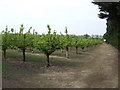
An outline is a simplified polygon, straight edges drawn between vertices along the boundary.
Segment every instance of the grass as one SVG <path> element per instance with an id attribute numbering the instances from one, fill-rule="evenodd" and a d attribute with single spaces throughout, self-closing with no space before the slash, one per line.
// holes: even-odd
<path id="1" fill-rule="evenodd" d="M 33 50 L 34 53 L 42 53 L 42 51 L 38 50 Z M 26 52 L 32 52 L 32 50 L 28 49 L 27 48 Z"/>
<path id="2" fill-rule="evenodd" d="M 58 50 L 51 54 L 59 57 L 64 57 L 62 58 L 58 58 L 50 57 L 50 62 L 51 66 L 63 67 L 64 66 L 69 67 L 73 67 L 79 65 L 83 66 L 81 65 L 83 65 L 80 61 L 80 63 L 75 62 L 77 61 L 73 59 L 80 59 L 82 57 L 84 57 L 79 54 L 77 54 L 70 49 L 69 54 L 70 52 L 70 59 L 71 59 L 73 60 L 67 60 L 65 56 L 65 51 L 63 51 L 63 53 L 59 50 Z M 41 55 L 41 52 L 41 51 L 36 50 L 34 53 L 30 53 L 26 54 L 26 63 L 27 61 L 30 65 L 35 64 L 39 65 L 41 67 L 46 66 L 46 62 L 47 62 L 46 60 L 46 56 L 43 56 L 42 54 L 42 56 L 36 55 L 33 54 L 39 54 L 40 52 L 40 55 Z M 9 58 L 9 62 L 11 60 L 16 62 L 13 64 L 17 64 L 20 65 L 17 63 L 20 63 L 15 61 L 20 61 L 21 64 L 22 62 L 23 57 L 22 52 L 15 50 L 7 50 L 6 57 Z M 4 62 L 3 65 L 2 64 L 4 70 L 5 69 L 9 70 L 9 66 L 11 69 L 10 63 L 4 64 L 5 63 L 7 62 Z M 26 51 L 29 52 L 31 51 Z M 34 67 L 33 69 L 35 69 Z M 7 65 L 8 64 L 10 65 Z"/>
<path id="3" fill-rule="evenodd" d="M 1 69 L 2 67 L 2 70 L 8 69 L 10 67 L 9 64 L 3 62 L 2 65 Z"/>
<path id="4" fill-rule="evenodd" d="M 16 52 L 10 52 L 8 51 L 6 55 L 8 56 L 6 57 L 17 58 L 21 58 L 22 60 L 23 56 L 22 53 Z M 43 57 L 39 56 L 26 54 L 26 59 L 41 60 L 44 59 Z"/>
<path id="5" fill-rule="evenodd" d="M 66 51 L 63 49 L 63 52 L 61 52 L 61 50 L 57 50 L 50 55 L 63 56 L 63 57 L 66 57 Z M 17 57 L 17 58 L 21 58 L 22 57 L 22 54 L 21 51 L 16 51 L 15 53 L 10 53 L 9 52 L 7 54 L 10 55 L 11 57 L 14 57 L 14 58 Z M 69 48 L 69 52 L 71 54 L 72 53 L 72 54 L 77 54 L 75 53 L 75 48 Z M 39 50 L 33 50 L 34 53 L 40 53 L 41 54 L 42 53 L 43 54 L 43 52 Z M 31 50 L 27 49 L 26 52 L 31 52 Z M 17 54 L 17 53 L 21 53 L 21 54 Z M 16 55 L 13 55 L 13 54 L 16 54 Z M 79 48 L 78 50 L 81 49 Z M 18 52 L 16 53 L 16 52 Z M 8 50 L 9 51 L 9 50 Z M 31 56 L 30 56 L 31 57 Z M 37 57 L 37 56 L 36 57 Z"/>
<path id="6" fill-rule="evenodd" d="M 17 52 L 18 53 L 10 52 L 7 51 L 6 56 L 8 57 L 17 58 L 21 58 L 22 56 L 22 54 Z"/>
<path id="7" fill-rule="evenodd" d="M 0 71 L 2 68 L 2 63 L 0 63 Z"/>
<path id="8" fill-rule="evenodd" d="M 61 56 L 65 56 L 65 53 L 54 52 L 53 54 L 52 52 L 52 55 Z"/>
<path id="9" fill-rule="evenodd" d="M 0 54 L 2 54 L 2 50 L 0 48 Z"/>
<path id="10" fill-rule="evenodd" d="M 69 67 L 73 66 L 77 66 L 75 65 L 79 64 L 73 61 L 67 61 L 63 60 L 65 61 L 61 60 L 50 59 L 51 64 L 55 65 L 56 66 L 71 66 Z"/>
<path id="11" fill-rule="evenodd" d="M 58 65 L 62 66 L 60 65 L 65 66 L 71 66 L 76 65 L 76 62 L 72 61 L 68 61 L 62 60 L 58 58 L 52 58 L 52 56 L 50 59 L 50 63 L 53 65 L 58 66 L 56 65 L 60 66 Z M 46 56 L 44 57 L 45 56 L 40 56 L 28 54 L 26 54 L 26 61 L 33 61 L 41 63 L 46 63 Z M 21 52 L 17 52 L 7 51 L 6 57 L 7 55 L 7 57 L 13 59 L 11 58 L 17 59 L 21 59 L 22 62 L 22 58 L 23 56 Z M 63 56 L 59 51 L 56 52 L 51 55 Z M 3 67 L 5 68 L 8 66 L 5 64 L 3 64 Z M 64 53 L 63 52 L 63 54 L 64 54 Z M 65 57 L 65 56 L 64 55 L 64 57 Z"/>

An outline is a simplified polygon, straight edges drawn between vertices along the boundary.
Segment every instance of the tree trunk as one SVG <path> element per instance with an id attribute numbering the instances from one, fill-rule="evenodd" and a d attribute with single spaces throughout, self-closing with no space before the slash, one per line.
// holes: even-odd
<path id="1" fill-rule="evenodd" d="M 45 55 L 47 56 L 47 67 L 51 66 L 50 65 L 49 60 L 49 54 Z"/>
<path id="2" fill-rule="evenodd" d="M 78 54 L 78 47 L 76 45 L 76 54 Z"/>
<path id="3" fill-rule="evenodd" d="M 6 49 L 3 50 L 4 54 L 4 58 L 6 58 Z"/>
<path id="4" fill-rule="evenodd" d="M 82 52 L 84 52 L 84 46 L 82 49 Z"/>
<path id="5" fill-rule="evenodd" d="M 23 60 L 25 63 L 25 49 L 21 50 L 23 51 Z"/>
<path id="6" fill-rule="evenodd" d="M 63 53 L 63 49 L 61 47 L 61 53 Z"/>
<path id="7" fill-rule="evenodd" d="M 68 49 L 68 47 L 66 47 L 66 58 L 69 58 Z"/>

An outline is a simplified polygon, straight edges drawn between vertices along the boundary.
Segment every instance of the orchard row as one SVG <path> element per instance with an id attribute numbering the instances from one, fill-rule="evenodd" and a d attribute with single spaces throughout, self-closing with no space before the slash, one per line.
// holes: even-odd
<path id="1" fill-rule="evenodd" d="M 9 49 L 20 49 L 22 51 L 23 55 L 23 61 L 25 61 L 25 53 L 27 49 L 33 50 L 36 49 L 41 51 L 46 55 L 47 59 L 47 67 L 49 67 L 50 66 L 49 61 L 49 57 L 52 53 L 58 49 L 62 49 L 66 50 L 66 57 L 69 58 L 69 56 L 68 52 L 70 47 L 75 47 L 76 49 L 76 54 L 78 49 L 78 48 L 82 48 L 82 49 L 95 45 L 103 43 L 103 41 L 98 38 L 99 39 L 89 38 L 82 37 L 75 35 L 69 35 L 68 33 L 67 26 L 65 29 L 65 35 L 64 35 L 61 33 L 60 35 L 56 33 L 56 31 L 55 30 L 52 34 L 51 30 L 50 25 L 47 25 L 48 31 L 48 33 L 47 34 L 43 34 L 41 35 L 36 32 L 35 31 L 34 29 L 32 34 L 31 31 L 32 27 L 31 26 L 29 30 L 27 31 L 29 32 L 23 33 L 24 27 L 22 24 L 18 33 L 14 32 L 14 29 L 8 30 L 7 26 L 6 29 L 2 31 L 0 36 L 2 36 L 2 49 L 4 54 L 3 55 L 5 59 L 6 55 L 6 50 Z"/>

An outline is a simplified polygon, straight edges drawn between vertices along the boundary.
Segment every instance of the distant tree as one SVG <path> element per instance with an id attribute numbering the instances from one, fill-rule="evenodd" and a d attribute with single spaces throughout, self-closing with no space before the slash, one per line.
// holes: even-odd
<path id="1" fill-rule="evenodd" d="M 90 35 L 86 34 L 85 33 L 84 38 L 88 39 L 89 37 L 90 39 Z"/>

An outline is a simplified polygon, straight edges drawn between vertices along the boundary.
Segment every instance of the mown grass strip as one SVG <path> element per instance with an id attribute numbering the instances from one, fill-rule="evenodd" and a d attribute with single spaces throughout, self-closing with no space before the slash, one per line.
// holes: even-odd
<path id="1" fill-rule="evenodd" d="M 73 61 L 67 61 L 69 60 L 64 61 L 66 60 L 62 60 L 55 58 L 50 58 L 50 62 L 52 65 L 56 65 L 60 66 L 58 65 L 63 66 L 72 66 L 77 65 L 77 63 Z M 39 61 L 39 63 L 47 62 L 46 61 L 46 56 L 42 56 L 36 55 L 26 54 L 26 61 L 29 61 L 34 60 L 35 62 Z M 7 53 L 7 57 L 10 58 L 21 59 L 22 61 L 22 57 L 23 57 L 21 52 L 13 52 L 9 51 L 11 52 L 8 51 Z M 60 53 L 54 53 L 54 55 L 60 55 Z M 3 65 L 5 69 L 6 68 L 6 64 L 5 67 L 3 63 Z M 9 67 L 9 66 L 8 65 L 8 67 Z"/>

